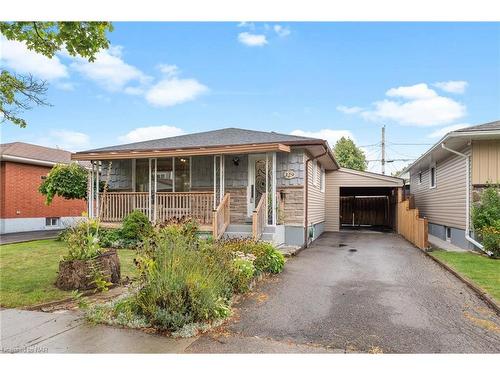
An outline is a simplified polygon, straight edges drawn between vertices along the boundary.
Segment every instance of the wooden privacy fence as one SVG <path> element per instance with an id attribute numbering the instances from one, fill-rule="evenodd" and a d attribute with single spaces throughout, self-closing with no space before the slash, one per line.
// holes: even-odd
<path id="1" fill-rule="evenodd" d="M 410 201 L 409 199 L 402 199 L 399 193 L 398 197 L 397 212 L 397 228 L 398 234 L 402 235 L 406 239 L 420 249 L 426 249 L 429 247 L 428 240 L 428 223 L 427 218 L 420 218 L 418 208 L 411 208 Z"/>
<path id="2" fill-rule="evenodd" d="M 344 197 L 340 197 L 340 219 L 342 225 L 377 225 L 381 226 L 384 225 L 388 226 L 391 225 L 390 214 L 390 206 L 389 197 L 385 196 L 361 197 L 348 196 Z"/>

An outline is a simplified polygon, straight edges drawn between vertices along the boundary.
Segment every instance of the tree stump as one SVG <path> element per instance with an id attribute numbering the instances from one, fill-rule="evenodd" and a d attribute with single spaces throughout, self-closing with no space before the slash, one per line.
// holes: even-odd
<path id="1" fill-rule="evenodd" d="M 59 264 L 59 273 L 55 284 L 59 289 L 66 290 L 87 290 L 97 288 L 94 281 L 96 273 L 101 275 L 103 280 L 116 284 L 120 281 L 120 264 L 117 252 L 114 248 L 93 259 L 85 260 L 75 260 L 61 261 Z"/>

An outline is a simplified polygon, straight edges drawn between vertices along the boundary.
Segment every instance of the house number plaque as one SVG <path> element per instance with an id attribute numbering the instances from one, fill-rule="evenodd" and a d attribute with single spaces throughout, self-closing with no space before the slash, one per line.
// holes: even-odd
<path id="1" fill-rule="evenodd" d="M 284 177 L 287 179 L 291 179 L 295 177 L 296 175 L 294 171 L 292 170 L 288 170 L 284 172 Z"/>

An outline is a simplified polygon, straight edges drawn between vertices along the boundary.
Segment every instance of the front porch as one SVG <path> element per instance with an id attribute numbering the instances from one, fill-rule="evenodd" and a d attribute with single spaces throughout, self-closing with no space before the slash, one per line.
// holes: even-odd
<path id="1" fill-rule="evenodd" d="M 255 239 L 261 239 L 266 227 L 277 225 L 279 198 L 276 192 L 276 152 L 255 154 L 238 154 L 150 158 L 102 160 L 93 160 L 89 182 L 89 217 L 98 218 L 106 225 L 118 225 L 131 211 L 138 210 L 145 214 L 152 223 L 159 224 L 173 219 L 192 218 L 198 222 L 201 231 L 211 233 L 216 240 L 222 237 L 230 224 L 249 227 L 248 235 Z"/>

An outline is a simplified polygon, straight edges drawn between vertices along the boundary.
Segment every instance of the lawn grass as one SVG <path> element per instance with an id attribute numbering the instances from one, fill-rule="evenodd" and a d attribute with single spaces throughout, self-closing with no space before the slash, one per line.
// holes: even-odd
<path id="1" fill-rule="evenodd" d="M 25 307 L 57 300 L 71 296 L 71 292 L 60 290 L 54 286 L 57 275 L 59 261 L 67 252 L 66 246 L 63 242 L 52 239 L 48 239 L 0 246 L 0 307 Z M 134 250 L 123 249 L 118 251 L 121 267 L 122 278 L 134 276 L 136 271 L 133 262 L 135 254 Z"/>
<path id="2" fill-rule="evenodd" d="M 496 299 L 496 301 L 500 303 L 500 259 L 494 259 L 469 252 L 455 252 L 439 250 L 431 252 L 431 254 L 474 283 Z"/>

